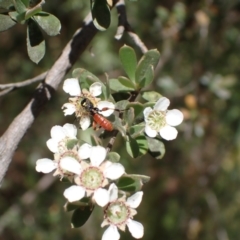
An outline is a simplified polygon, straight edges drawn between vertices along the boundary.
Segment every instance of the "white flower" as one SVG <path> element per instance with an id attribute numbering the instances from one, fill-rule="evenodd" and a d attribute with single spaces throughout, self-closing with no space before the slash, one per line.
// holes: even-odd
<path id="1" fill-rule="evenodd" d="M 133 216 L 138 212 L 134 209 L 138 207 L 142 200 L 143 192 L 141 191 L 137 192 L 126 200 L 124 196 L 118 200 L 117 187 L 112 183 L 109 189 L 110 195 L 110 202 L 106 207 L 104 211 L 104 220 L 101 226 L 103 227 L 109 224 L 109 226 L 105 231 L 102 237 L 102 240 L 116 240 L 120 239 L 120 235 L 118 231 L 118 228 L 124 232 L 126 227 L 127 226 L 132 236 L 137 239 L 142 238 L 144 233 L 144 229 L 142 224 L 136 221 L 132 220 Z"/>
<path id="2" fill-rule="evenodd" d="M 175 127 L 174 126 L 180 125 L 183 120 L 183 116 L 182 112 L 176 109 L 171 110 L 167 110 L 167 109 L 170 104 L 170 100 L 165 97 L 161 97 L 156 103 L 153 109 L 150 107 L 145 108 L 143 114 L 144 112 L 145 123 L 146 121 L 145 129 L 145 133 L 150 137 L 155 137 L 159 133 L 161 137 L 167 140 L 172 140 L 176 138 L 178 133 Z"/>
<path id="3" fill-rule="evenodd" d="M 75 174 L 79 172 L 78 166 L 77 164 L 73 165 L 73 164 L 77 162 L 77 163 L 81 161 L 76 150 L 77 149 L 72 149 L 65 152 L 61 154 L 58 153 L 54 155 L 55 160 L 47 159 L 49 158 L 44 158 L 37 160 L 36 165 L 36 170 L 37 172 L 48 173 L 53 172 L 51 171 L 56 170 L 53 175 L 55 176 L 59 175 L 61 178 L 66 177 L 71 177 L 71 180 L 75 175 Z M 70 163 L 69 165 L 60 165 L 61 161 L 65 162 L 66 163 Z M 71 169 L 69 171 L 69 166 L 70 164 Z M 75 167 L 74 169 L 72 168 Z"/>
<path id="4" fill-rule="evenodd" d="M 102 84 L 98 82 L 93 83 L 90 87 L 88 92 L 85 88 L 82 90 L 79 84 L 78 79 L 71 78 L 65 80 L 63 86 L 63 90 L 71 96 L 74 96 L 69 99 L 69 103 L 65 103 L 62 107 L 65 116 L 67 115 L 71 115 L 75 112 L 76 117 L 80 119 L 79 123 L 83 130 L 87 129 L 91 124 L 90 118 L 93 111 L 102 115 L 106 117 L 110 116 L 114 111 L 115 107 L 113 103 L 106 101 L 101 101 L 97 96 L 101 95 L 102 91 Z M 84 103 L 88 106 L 83 106 L 83 100 L 88 100 Z"/>
<path id="5" fill-rule="evenodd" d="M 63 127 L 61 126 L 56 126 L 52 127 L 50 134 L 51 134 L 51 137 L 46 143 L 50 151 L 51 151 L 54 153 L 65 151 L 66 147 L 66 144 L 69 139 L 77 139 L 76 137 L 77 133 L 77 129 L 75 125 L 66 123 Z"/>
<path id="6" fill-rule="evenodd" d="M 70 187 L 64 191 L 64 196 L 71 202 L 79 200 L 85 196 L 92 196 L 93 200 L 100 206 L 104 206 L 108 203 L 110 198 L 110 192 L 103 188 L 109 183 L 108 179 L 115 180 L 121 177 L 125 172 L 124 168 L 121 164 L 117 163 L 113 163 L 109 161 L 104 161 L 106 157 L 106 149 L 100 146 L 92 146 L 88 144 L 84 144 L 79 148 L 78 152 L 80 159 L 90 159 L 90 165 L 86 162 L 82 161 L 81 163 L 73 159 L 70 161 L 63 158 L 60 162 L 61 167 L 68 171 L 76 174 L 75 179 L 76 185 Z"/>

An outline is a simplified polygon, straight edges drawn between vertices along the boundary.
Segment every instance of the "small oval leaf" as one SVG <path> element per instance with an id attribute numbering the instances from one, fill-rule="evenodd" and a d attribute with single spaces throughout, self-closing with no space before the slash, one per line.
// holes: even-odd
<path id="1" fill-rule="evenodd" d="M 4 31 L 12 27 L 16 24 L 16 22 L 12 20 L 10 16 L 2 14 L 0 14 L 0 32 Z"/>
<path id="2" fill-rule="evenodd" d="M 40 12 L 36 14 L 35 14 L 33 18 L 43 30 L 44 31 L 50 36 L 54 36 L 58 34 L 59 34 L 61 28 L 61 24 L 58 18 L 53 15 L 46 12 Z"/>
<path id="3" fill-rule="evenodd" d="M 139 149 L 139 154 L 140 152 L 139 156 L 141 155 L 145 155 L 147 153 L 148 149 L 148 142 L 145 136 L 146 135 L 139 135 L 141 136 L 137 136 L 135 139 L 138 145 Z"/>
<path id="4" fill-rule="evenodd" d="M 42 34 L 37 24 L 31 19 L 30 18 L 28 22 L 27 35 L 27 46 L 28 54 L 30 58 L 33 62 L 38 63 L 43 57 L 45 53 L 45 42 Z"/>
<path id="5" fill-rule="evenodd" d="M 165 147 L 162 141 L 158 139 L 149 138 L 147 137 L 148 144 L 149 148 L 149 152 L 154 158 L 158 159 L 162 159 L 165 154 Z"/>
<path id="6" fill-rule="evenodd" d="M 13 3 L 15 8 L 18 13 L 22 13 L 26 12 L 27 9 L 23 2 L 20 0 L 13 0 Z"/>
<path id="7" fill-rule="evenodd" d="M 128 141 L 126 141 L 126 149 L 129 155 L 133 158 L 135 158 L 139 156 L 139 147 L 137 142 L 136 139 L 129 137 Z"/>
<path id="8" fill-rule="evenodd" d="M 137 65 L 137 59 L 136 54 L 133 48 L 130 47 L 126 45 L 124 45 L 124 46 L 120 48 L 119 55 L 121 62 L 123 66 L 124 70 L 132 82 L 135 82 L 135 73 Z"/>
<path id="9" fill-rule="evenodd" d="M 119 162 L 120 158 L 120 155 L 118 153 L 114 152 L 110 152 L 107 154 L 107 158 L 106 159 L 112 162 Z"/>
<path id="10" fill-rule="evenodd" d="M 151 102 L 156 102 L 163 96 L 159 93 L 154 91 L 147 91 L 149 92 L 144 92 L 142 95 L 142 96 L 146 101 Z"/>
<path id="11" fill-rule="evenodd" d="M 128 79 L 124 77 L 120 77 L 117 79 L 110 79 L 109 82 L 110 88 L 114 91 L 118 92 L 123 91 L 134 91 L 135 89 L 135 87 L 132 82 Z"/>
<path id="12" fill-rule="evenodd" d="M 94 208 L 95 207 L 89 206 L 87 207 L 82 207 L 75 210 L 72 216 L 71 223 L 72 228 L 75 228 L 83 226 L 90 216 L 91 215 Z"/>
<path id="13" fill-rule="evenodd" d="M 141 190 L 142 184 L 142 183 L 141 179 L 136 177 L 137 178 L 126 176 L 122 176 L 117 183 L 117 185 L 118 189 L 129 192 L 135 192 Z"/>
<path id="14" fill-rule="evenodd" d="M 93 0 L 91 6 L 92 4 L 92 10 L 91 8 L 93 22 L 96 28 L 101 31 L 105 31 L 110 25 L 111 21 L 111 17 L 110 10 L 109 6 L 106 0 Z"/>
<path id="15" fill-rule="evenodd" d="M 143 115 L 144 105 L 140 103 L 136 102 L 133 102 L 127 105 L 127 110 L 128 108 L 132 108 L 134 109 L 135 119 L 138 118 L 143 118 Z"/>
<path id="16" fill-rule="evenodd" d="M 158 62 L 160 57 L 160 53 L 157 50 L 153 49 L 155 50 L 150 50 L 143 55 L 139 62 L 137 67 L 135 76 L 137 84 L 138 82 L 140 86 L 141 87 L 145 86 L 148 84 L 152 81 L 153 77 L 153 70 L 156 66 Z"/>

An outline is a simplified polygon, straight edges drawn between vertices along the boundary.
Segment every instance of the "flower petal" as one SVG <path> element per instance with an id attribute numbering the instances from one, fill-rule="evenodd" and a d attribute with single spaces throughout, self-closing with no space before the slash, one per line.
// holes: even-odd
<path id="1" fill-rule="evenodd" d="M 66 137 L 65 132 L 65 131 L 62 126 L 61 126 L 55 125 L 57 126 L 52 127 L 50 132 L 51 138 L 57 141 L 58 142 L 65 138 Z"/>
<path id="2" fill-rule="evenodd" d="M 176 109 L 172 109 L 174 110 L 169 110 L 166 115 L 166 121 L 169 125 L 174 126 L 176 126 L 182 123 L 183 119 L 183 113 L 180 111 Z"/>
<path id="3" fill-rule="evenodd" d="M 82 145 L 81 146 L 78 151 L 78 154 L 81 160 L 82 158 L 83 160 L 89 158 L 91 154 L 92 146 L 90 144 L 86 143 Z"/>
<path id="4" fill-rule="evenodd" d="M 70 187 L 65 190 L 63 194 L 65 198 L 67 198 L 69 202 L 72 202 L 77 201 L 81 199 L 85 196 L 85 189 L 83 187 L 75 185 L 74 185 Z"/>
<path id="5" fill-rule="evenodd" d="M 46 158 L 41 159 L 37 160 L 36 165 L 36 171 L 39 172 L 45 173 L 49 173 L 55 169 L 56 169 L 57 165 L 56 162 L 52 161 L 53 160 Z"/>
<path id="6" fill-rule="evenodd" d="M 160 129 L 159 133 L 161 136 L 163 138 L 167 140 L 172 140 L 176 138 L 178 133 L 178 132 L 175 127 L 174 127 L 167 125 L 166 126 L 161 129 Z"/>
<path id="7" fill-rule="evenodd" d="M 100 188 L 96 190 L 95 191 L 93 197 L 98 205 L 102 207 L 104 207 L 109 201 L 109 193 L 106 189 Z"/>
<path id="8" fill-rule="evenodd" d="M 143 193 L 144 192 L 140 191 L 138 192 L 137 192 L 131 196 L 127 199 L 127 202 L 131 208 L 137 208 L 141 202 L 142 200 Z"/>
<path id="9" fill-rule="evenodd" d="M 154 110 L 165 111 L 166 111 L 169 105 L 170 105 L 170 101 L 169 99 L 165 97 L 161 97 L 156 103 L 154 107 Z"/>
<path id="10" fill-rule="evenodd" d="M 76 139 L 77 131 L 77 129 L 75 125 L 67 123 L 67 125 L 66 123 L 63 127 L 65 131 L 66 135 L 67 136 L 72 139 Z"/>
<path id="11" fill-rule="evenodd" d="M 127 224 L 129 230 L 132 236 L 137 239 L 142 238 L 144 234 L 144 230 L 143 225 L 139 222 L 135 221 L 131 219 L 128 219 Z"/>
<path id="12" fill-rule="evenodd" d="M 100 101 L 97 103 L 97 107 L 100 111 L 100 114 L 106 117 L 110 116 L 114 111 L 115 110 L 115 106 L 112 102 L 106 101 Z"/>
<path id="13" fill-rule="evenodd" d="M 72 115 L 76 110 L 76 108 L 74 104 L 70 103 L 65 103 L 62 107 L 64 114 L 64 116 L 68 115 Z"/>
<path id="14" fill-rule="evenodd" d="M 112 180 L 115 180 L 119 178 L 125 173 L 125 169 L 124 169 L 123 165 L 122 165 L 119 163 L 112 163 L 112 164 L 105 169 L 104 168 L 104 173 L 105 177 L 106 177 Z"/>
<path id="15" fill-rule="evenodd" d="M 78 79 L 74 78 L 70 78 L 65 80 L 63 86 L 63 90 L 71 96 L 80 96 L 81 94 L 81 89 L 79 84 Z"/>
<path id="16" fill-rule="evenodd" d="M 145 132 L 148 136 L 153 138 L 157 136 L 157 131 L 150 128 L 149 125 L 146 124 L 145 128 Z"/>
<path id="17" fill-rule="evenodd" d="M 79 121 L 82 130 L 86 130 L 88 127 L 89 129 L 89 127 L 91 123 L 90 118 L 87 116 L 83 116 L 82 118 L 81 116 L 80 123 Z"/>
<path id="18" fill-rule="evenodd" d="M 118 240 L 120 239 L 120 235 L 118 231 L 116 226 L 112 225 L 110 225 L 105 231 L 102 237 L 102 240 Z"/>
<path id="19" fill-rule="evenodd" d="M 109 191 L 108 189 L 109 193 L 109 202 L 111 202 L 115 201 L 118 197 L 118 190 L 117 186 L 113 183 L 109 186 Z"/>
<path id="20" fill-rule="evenodd" d="M 103 161 L 105 160 L 106 156 L 107 153 L 105 148 L 101 146 L 93 146 L 91 150 L 90 161 L 91 161 L 91 165 L 94 166 L 100 166 Z"/>
<path id="21" fill-rule="evenodd" d="M 58 142 L 51 138 L 52 139 L 49 139 L 46 143 L 47 146 L 51 152 L 56 153 L 59 151 L 58 146 Z"/>
<path id="22" fill-rule="evenodd" d="M 71 157 L 65 157 L 60 160 L 60 167 L 63 168 L 63 169 L 76 174 L 79 175 L 81 172 L 81 164 L 75 159 Z"/>
<path id="23" fill-rule="evenodd" d="M 145 108 L 143 112 L 144 116 L 145 121 L 146 120 L 149 114 L 153 111 L 151 107 L 146 107 L 148 108 Z"/>
<path id="24" fill-rule="evenodd" d="M 97 96 L 101 95 L 102 91 L 102 84 L 98 82 L 93 83 L 90 87 L 89 90 L 92 96 L 96 97 Z"/>

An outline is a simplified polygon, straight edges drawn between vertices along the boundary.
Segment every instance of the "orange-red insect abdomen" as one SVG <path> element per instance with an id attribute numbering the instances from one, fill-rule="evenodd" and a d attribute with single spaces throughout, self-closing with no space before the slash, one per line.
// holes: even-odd
<path id="1" fill-rule="evenodd" d="M 112 131 L 113 130 L 113 126 L 111 122 L 102 116 L 96 113 L 94 113 L 93 116 L 93 120 L 104 129 L 108 131 Z"/>

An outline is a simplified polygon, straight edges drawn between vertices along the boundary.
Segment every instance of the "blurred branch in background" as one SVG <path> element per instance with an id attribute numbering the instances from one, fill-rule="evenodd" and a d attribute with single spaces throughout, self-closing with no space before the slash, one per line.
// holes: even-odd
<path id="1" fill-rule="evenodd" d="M 116 4 L 116 8 L 118 13 L 118 25 L 117 32 L 115 35 L 115 39 L 119 40 L 121 39 L 124 32 L 125 31 L 131 38 L 136 46 L 140 48 L 141 52 L 143 53 L 147 52 L 147 48 L 138 35 L 135 33 L 134 32 L 127 19 L 126 9 L 125 2 L 124 0 L 118 0 L 120 1 Z"/>
<path id="2" fill-rule="evenodd" d="M 47 72 L 45 72 L 33 78 L 29 79 L 16 83 L 0 84 L 0 89 L 5 89 L 5 90 L 0 92 L 0 96 L 2 96 L 13 90 L 15 90 L 17 88 L 24 87 L 28 85 L 32 84 L 36 82 L 43 81 L 45 78 L 47 74 Z"/>
<path id="3" fill-rule="evenodd" d="M 23 194 L 20 198 L 20 202 L 16 203 L 11 206 L 2 214 L 1 213 L 0 222 L 0 234 L 3 232 L 5 227 L 13 224 L 13 223 L 17 217 L 21 214 L 21 210 L 23 206 L 31 208 L 31 205 L 35 202 L 37 197 L 44 191 L 45 191 L 53 184 L 56 179 L 50 174 L 42 177 L 38 182 L 34 188 L 30 190 Z"/>

